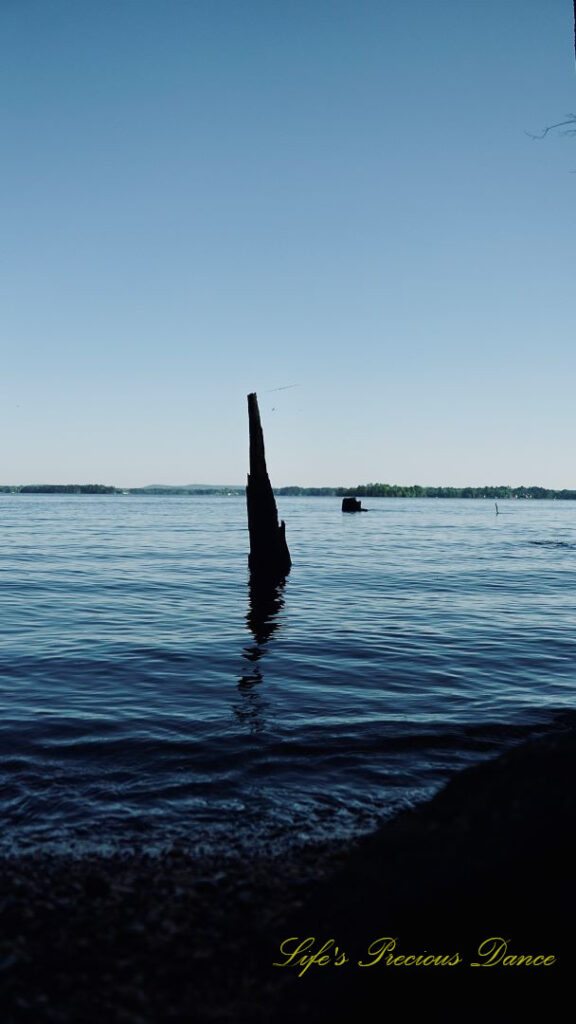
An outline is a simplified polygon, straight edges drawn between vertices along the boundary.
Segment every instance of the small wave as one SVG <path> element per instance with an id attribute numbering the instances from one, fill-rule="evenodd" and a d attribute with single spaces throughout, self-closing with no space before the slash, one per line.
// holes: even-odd
<path id="1" fill-rule="evenodd" d="M 576 542 L 559 540 L 532 540 L 534 541 L 529 541 L 530 545 L 555 549 L 568 549 L 572 550 L 576 549 Z"/>

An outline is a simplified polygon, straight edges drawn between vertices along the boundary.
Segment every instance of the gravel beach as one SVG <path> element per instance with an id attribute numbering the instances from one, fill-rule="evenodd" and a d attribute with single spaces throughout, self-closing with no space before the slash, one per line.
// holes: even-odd
<path id="1" fill-rule="evenodd" d="M 96 1022 L 230 1021 L 321 1020 L 337 1013 L 355 1014 L 384 986 L 427 999 L 428 988 L 446 983 L 478 961 L 480 943 L 499 936 L 508 944 L 490 974 L 475 970 L 473 979 L 500 975 L 544 978 L 551 985 L 573 968 L 575 945 L 571 929 L 576 907 L 574 873 L 576 734 L 570 725 L 457 775 L 431 801 L 399 816 L 370 837 L 353 845 L 311 846 L 282 857 L 197 857 L 182 847 L 156 857 L 144 854 L 69 857 L 41 854 L 5 859 L 0 863 L 0 976 L 3 1021 Z M 297 944 L 281 946 L 287 939 L 314 939 L 313 952 L 330 941 L 348 961 L 337 968 L 333 959 L 305 970 L 303 978 L 290 956 Z M 404 963 L 404 958 L 423 956 L 460 957 L 455 965 Z M 503 962 L 505 955 L 548 958 L 548 963 Z M 394 944 L 378 959 L 373 944 L 384 937 Z"/>

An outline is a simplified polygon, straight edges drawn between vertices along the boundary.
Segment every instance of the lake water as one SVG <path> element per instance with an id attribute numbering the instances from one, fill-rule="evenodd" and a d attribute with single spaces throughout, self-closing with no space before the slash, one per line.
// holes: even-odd
<path id="1" fill-rule="evenodd" d="M 1 849 L 116 849 L 136 844 L 154 849 L 179 839 L 200 849 L 279 848 L 286 843 L 351 836 L 372 828 L 399 807 L 430 794 L 454 772 L 573 715 L 576 704 L 576 502 L 502 501 L 498 517 L 491 501 L 365 499 L 368 514 L 343 515 L 337 498 L 278 498 L 293 560 L 293 571 L 266 622 L 249 610 L 245 502 L 239 497 L 46 496 L 2 495 L 0 499 L 1 574 L 0 775 Z"/>

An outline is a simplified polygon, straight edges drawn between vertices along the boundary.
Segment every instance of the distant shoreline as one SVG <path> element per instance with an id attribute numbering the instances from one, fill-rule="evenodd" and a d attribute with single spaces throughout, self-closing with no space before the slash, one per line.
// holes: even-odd
<path id="1" fill-rule="evenodd" d="M 438 498 L 511 500 L 576 500 L 576 489 L 555 490 L 538 486 L 521 486 L 513 488 L 505 485 L 477 487 L 457 487 L 384 484 L 377 483 L 360 485 L 353 487 L 311 487 L 289 486 L 274 488 L 274 493 L 281 497 L 343 497 L 347 496 L 397 498 Z M 246 492 L 244 486 L 192 485 L 175 486 L 165 485 L 152 485 L 144 487 L 124 488 L 99 484 L 35 484 L 31 485 L 0 485 L 0 494 L 27 494 L 44 495 L 48 494 L 145 495 L 233 496 L 243 496 Z"/>

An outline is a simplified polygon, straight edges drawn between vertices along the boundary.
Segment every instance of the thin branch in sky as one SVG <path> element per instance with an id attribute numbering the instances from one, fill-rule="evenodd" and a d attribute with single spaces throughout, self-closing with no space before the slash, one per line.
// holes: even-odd
<path id="1" fill-rule="evenodd" d="M 548 135 L 553 130 L 561 128 L 565 128 L 565 129 L 561 134 L 569 136 L 576 135 L 576 114 L 566 114 L 566 120 L 549 126 L 544 129 L 538 134 L 527 132 L 525 133 L 534 140 L 542 139 Z M 566 128 L 569 124 L 571 128 Z"/>

